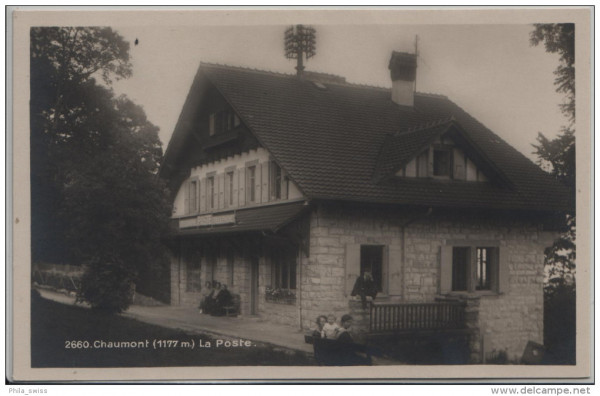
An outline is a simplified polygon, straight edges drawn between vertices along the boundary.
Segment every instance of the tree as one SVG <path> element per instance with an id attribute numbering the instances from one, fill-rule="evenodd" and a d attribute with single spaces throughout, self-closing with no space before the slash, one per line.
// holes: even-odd
<path id="1" fill-rule="evenodd" d="M 545 264 L 547 279 L 544 289 L 544 342 L 552 356 L 551 360 L 557 364 L 575 364 L 576 285 L 575 280 L 576 260 L 576 218 L 574 206 L 564 216 L 563 231 L 558 238 L 545 252 Z M 574 204 L 575 200 L 575 82 L 575 24 L 536 24 L 530 35 L 530 41 L 532 45 L 544 44 L 547 52 L 560 54 L 559 65 L 554 73 L 556 77 L 554 82 L 557 92 L 565 94 L 565 102 L 559 106 L 568 121 L 568 125 L 561 128 L 561 133 L 554 139 L 548 139 L 542 133 L 538 133 L 537 144 L 533 145 L 540 165 L 548 169 L 556 179 L 569 188 Z"/>
<path id="2" fill-rule="evenodd" d="M 31 229 L 33 261 L 66 262 L 69 258 L 65 235 L 68 225 L 58 215 L 62 199 L 64 161 L 74 161 L 74 155 L 79 156 L 89 151 L 80 145 L 89 146 L 97 134 L 93 131 L 75 127 L 88 117 L 87 107 L 93 106 L 87 99 L 86 88 L 96 86 L 95 77 L 100 76 L 108 86 L 113 79 L 125 78 L 131 76 L 131 67 L 128 54 L 129 44 L 110 28 L 82 27 L 33 27 L 30 32 L 30 100 L 31 196 L 32 218 Z"/>
<path id="3" fill-rule="evenodd" d="M 31 105 L 32 179 L 32 227 L 34 260 L 56 260 L 86 264 L 87 268 L 82 284 L 79 297 L 91 303 L 93 307 L 113 311 L 121 311 L 129 305 L 128 296 L 141 276 L 156 271 L 164 278 L 165 251 L 160 239 L 166 228 L 170 212 L 167 190 L 157 174 L 163 154 L 157 127 L 148 121 L 143 109 L 123 96 L 116 98 L 110 88 L 111 78 L 125 78 L 132 74 L 128 59 L 128 45 L 119 35 L 108 28 L 32 28 L 32 101 Z M 104 84 L 96 83 L 99 76 Z"/>

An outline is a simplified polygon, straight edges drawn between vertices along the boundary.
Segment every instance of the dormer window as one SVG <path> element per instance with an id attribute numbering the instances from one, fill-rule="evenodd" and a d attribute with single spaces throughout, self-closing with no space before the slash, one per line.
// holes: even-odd
<path id="1" fill-rule="evenodd" d="M 209 135 L 212 136 L 216 134 L 226 132 L 235 128 L 240 125 L 240 119 L 231 108 L 217 112 L 209 114 Z"/>

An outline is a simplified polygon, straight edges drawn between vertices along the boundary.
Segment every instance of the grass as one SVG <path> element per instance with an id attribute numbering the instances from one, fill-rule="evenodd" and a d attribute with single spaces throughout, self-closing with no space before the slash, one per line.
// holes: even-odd
<path id="1" fill-rule="evenodd" d="M 116 315 L 99 313 L 87 308 L 63 304 L 44 299 L 35 294 L 32 296 L 31 325 L 32 368 L 59 367 L 151 367 L 184 366 L 265 366 L 315 365 L 314 361 L 301 352 L 286 351 L 262 344 L 250 347 L 234 348 L 215 348 L 215 339 L 206 335 L 191 334 L 147 324 Z M 123 349 L 93 348 L 93 342 L 97 340 L 112 341 L 128 341 L 149 339 L 149 348 Z M 194 339 L 196 343 L 195 349 L 178 347 L 153 349 L 153 340 L 168 340 L 189 341 Z M 89 341 L 90 348 L 65 348 L 67 341 Z M 198 348 L 198 339 L 211 342 L 213 348 Z"/>

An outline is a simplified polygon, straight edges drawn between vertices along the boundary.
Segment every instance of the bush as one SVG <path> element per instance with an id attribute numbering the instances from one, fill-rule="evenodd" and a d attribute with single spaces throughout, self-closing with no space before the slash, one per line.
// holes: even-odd
<path id="1" fill-rule="evenodd" d="M 78 295 L 78 299 L 89 303 L 93 309 L 114 313 L 118 313 L 127 309 L 132 302 L 133 297 L 135 290 L 135 281 L 136 275 L 134 271 L 126 265 L 118 258 L 110 255 L 109 257 L 95 258 L 86 264 L 86 269 L 81 280 L 81 288 Z"/>

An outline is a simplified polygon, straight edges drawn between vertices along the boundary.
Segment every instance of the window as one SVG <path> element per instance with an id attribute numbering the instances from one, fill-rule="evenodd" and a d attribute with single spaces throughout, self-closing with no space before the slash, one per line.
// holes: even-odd
<path id="1" fill-rule="evenodd" d="M 476 290 L 491 290 L 491 280 L 492 274 L 491 270 L 492 264 L 493 248 L 483 247 L 477 247 L 476 250 Z"/>
<path id="2" fill-rule="evenodd" d="M 234 197 L 234 172 L 232 171 L 227 173 L 227 177 L 228 195 L 226 199 L 228 200 L 228 205 L 231 206 L 233 205 Z"/>
<path id="3" fill-rule="evenodd" d="M 499 248 L 495 247 L 474 245 L 472 246 L 457 246 L 451 247 L 451 264 L 450 283 L 451 287 L 449 291 L 460 292 L 491 291 L 500 291 L 501 285 L 501 279 L 506 271 L 506 267 L 500 265 L 499 254 Z M 442 279 L 442 284 L 444 283 L 444 279 Z"/>
<path id="4" fill-rule="evenodd" d="M 189 190 L 189 205 L 190 213 L 194 213 L 198 211 L 198 181 L 193 179 L 190 183 Z"/>
<path id="5" fill-rule="evenodd" d="M 214 197 L 215 187 L 215 180 L 214 176 L 212 176 L 207 178 L 207 192 L 208 196 L 207 197 L 208 205 L 209 209 L 214 209 L 214 205 L 215 201 Z"/>
<path id="6" fill-rule="evenodd" d="M 271 199 L 282 199 L 282 170 L 280 166 L 272 160 L 271 165 Z"/>
<path id="7" fill-rule="evenodd" d="M 196 292 L 200 291 L 201 287 L 201 256 L 199 252 L 194 250 L 195 251 L 189 251 L 186 257 L 186 292 Z"/>
<path id="8" fill-rule="evenodd" d="M 255 202 L 256 200 L 256 166 L 249 166 L 247 169 L 247 184 L 246 189 L 248 196 L 248 201 L 251 202 Z"/>
<path id="9" fill-rule="evenodd" d="M 383 292 L 383 256 L 384 246 L 380 245 L 361 245 L 360 250 L 360 273 L 361 277 L 365 272 L 370 272 L 379 292 Z"/>
<path id="10" fill-rule="evenodd" d="M 282 250 L 273 251 L 271 255 L 271 286 L 266 288 L 265 294 L 267 302 L 274 302 L 286 304 L 294 304 L 296 300 L 295 291 L 297 286 L 296 279 L 296 256 L 294 251 L 289 249 L 280 249 Z"/>
<path id="11" fill-rule="evenodd" d="M 433 150 L 433 176 L 439 176 L 450 177 L 452 168 L 452 153 L 451 149 L 441 149 L 437 148 Z"/>
<path id="12" fill-rule="evenodd" d="M 468 287 L 470 252 L 468 247 L 453 247 L 452 268 L 452 291 L 467 291 Z"/>
<path id="13" fill-rule="evenodd" d="M 222 133 L 231 130 L 240 125 L 240 120 L 238 116 L 230 109 L 226 109 L 209 115 L 209 135 L 211 136 L 215 134 Z"/>

